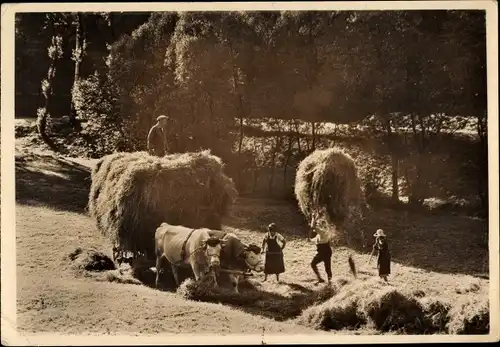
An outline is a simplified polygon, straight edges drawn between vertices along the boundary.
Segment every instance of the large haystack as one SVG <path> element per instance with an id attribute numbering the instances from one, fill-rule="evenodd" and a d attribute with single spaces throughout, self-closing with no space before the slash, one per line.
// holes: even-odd
<path id="1" fill-rule="evenodd" d="M 295 182 L 295 195 L 300 209 L 309 222 L 314 212 L 318 212 L 321 219 L 342 229 L 348 228 L 350 224 L 356 221 L 361 214 L 365 201 L 355 162 L 350 156 L 338 148 L 331 148 L 324 150 L 317 150 L 304 159 L 298 166 Z"/>
<path id="2" fill-rule="evenodd" d="M 98 229 L 123 251 L 153 255 L 154 235 L 156 228 L 163 222 L 182 225 L 193 228 L 206 227 L 216 229 L 221 227 L 222 218 L 227 215 L 237 195 L 233 181 L 223 173 L 223 162 L 208 151 L 169 155 L 163 158 L 151 156 L 144 152 L 114 154 L 101 158 L 92 172 L 92 184 L 89 196 L 89 214 L 96 218 Z"/>

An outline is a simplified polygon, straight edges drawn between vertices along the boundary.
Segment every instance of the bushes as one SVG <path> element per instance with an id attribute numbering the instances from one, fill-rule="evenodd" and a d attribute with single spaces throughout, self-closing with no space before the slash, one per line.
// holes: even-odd
<path id="1" fill-rule="evenodd" d="M 19 138 L 28 136 L 33 134 L 37 132 L 36 124 L 33 123 L 28 121 L 22 121 L 16 120 L 15 127 L 15 138 Z"/>
<path id="2" fill-rule="evenodd" d="M 125 141 L 121 127 L 121 120 L 116 108 L 113 83 L 106 77 L 99 76 L 97 73 L 90 76 L 86 79 L 79 80 L 72 90 L 72 96 L 77 116 L 83 124 L 82 136 L 91 156 L 96 157 L 118 150 L 126 148 Z"/>

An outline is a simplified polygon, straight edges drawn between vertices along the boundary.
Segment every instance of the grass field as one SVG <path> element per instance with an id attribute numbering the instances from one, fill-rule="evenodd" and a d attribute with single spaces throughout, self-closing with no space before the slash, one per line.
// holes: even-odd
<path id="1" fill-rule="evenodd" d="M 86 248 L 94 247 L 109 254 L 111 246 L 96 230 L 94 221 L 85 213 L 89 185 L 89 167 L 93 161 L 62 158 L 48 152 L 28 150 L 19 143 L 16 152 L 16 197 L 17 289 L 18 328 L 22 331 L 73 333 L 139 334 L 162 333 L 205 333 L 209 334 L 252 333 L 323 334 L 324 332 L 305 326 L 296 314 L 284 321 L 278 308 L 261 305 L 252 309 L 233 303 L 214 303 L 186 300 L 175 293 L 158 291 L 147 286 L 97 280 L 93 277 L 76 276 L 65 256 L 79 247 Z M 465 298 L 480 299 L 488 298 L 488 244 L 485 235 L 487 221 L 461 216 L 415 214 L 375 208 L 365 223 L 366 234 L 371 236 L 377 228 L 383 228 L 389 236 L 393 260 L 389 286 L 399 290 L 420 291 L 427 297 L 444 297 L 452 303 L 459 302 Z M 309 264 L 315 252 L 314 246 L 307 243 L 304 236 L 307 229 L 302 217 L 293 203 L 267 200 L 240 198 L 231 217 L 226 220 L 224 229 L 238 234 L 244 241 L 261 244 L 265 225 L 276 222 L 289 242 L 284 252 L 286 271 L 279 284 L 272 277 L 265 283 L 261 283 L 262 276 L 256 274 L 254 284 L 260 291 L 284 304 L 290 304 L 290 295 L 301 293 L 305 296 L 323 289 L 314 285 L 314 276 Z M 359 285 L 380 286 L 374 263 L 366 265 L 372 245 L 353 250 L 340 248 L 334 251 L 332 267 L 335 283 L 351 290 Z M 377 334 L 386 333 L 367 325 L 358 327 L 355 331 L 340 329 L 336 333 Z M 349 273 L 347 257 L 352 251 L 360 276 L 355 281 Z"/>

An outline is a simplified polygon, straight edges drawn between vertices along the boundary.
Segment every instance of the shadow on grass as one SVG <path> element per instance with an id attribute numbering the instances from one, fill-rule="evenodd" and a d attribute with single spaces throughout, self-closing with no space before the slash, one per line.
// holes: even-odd
<path id="1" fill-rule="evenodd" d="M 186 299 L 194 301 L 224 304 L 241 310 L 245 312 L 280 321 L 296 318 L 309 306 L 323 302 L 334 296 L 338 290 L 339 286 L 327 286 L 316 291 L 307 288 L 299 284 L 283 282 L 279 286 L 287 287 L 285 291 L 290 294 L 286 296 L 275 292 L 262 290 L 260 283 L 252 280 L 241 281 L 239 287 L 239 293 L 235 293 L 228 278 L 218 277 L 218 287 L 214 287 L 210 280 L 199 282 L 194 282 L 192 272 L 187 268 L 181 268 L 179 273 L 182 284 L 176 288 L 172 274 L 168 268 L 161 275 L 161 291 L 176 292 Z M 134 272 L 134 277 L 146 286 L 155 289 L 155 280 L 156 272 L 150 269 L 141 269 Z M 339 285 L 346 284 L 340 280 Z"/>
<path id="2" fill-rule="evenodd" d="M 48 206 L 57 210 L 84 213 L 88 202 L 88 194 L 91 182 L 90 177 L 90 169 L 84 166 L 62 158 L 50 155 L 31 155 L 16 156 L 15 163 L 16 203 L 25 205 L 38 206 Z"/>
<path id="3" fill-rule="evenodd" d="M 389 209 L 374 209 L 366 219 L 361 226 L 369 242 L 365 248 L 359 246 L 355 248 L 358 252 L 369 253 L 374 240 L 373 235 L 376 229 L 381 228 L 387 234 L 390 248 L 392 261 L 397 262 L 403 265 L 415 267 L 434 272 L 456 274 L 465 274 L 474 276 L 487 277 L 489 272 L 488 229 L 488 222 L 482 219 L 461 215 L 435 214 L 426 214 L 411 212 L 399 212 Z"/>
<path id="4" fill-rule="evenodd" d="M 387 234 L 391 253 L 392 261 L 404 265 L 441 273 L 460 274 L 465 274 L 488 279 L 489 266 L 488 261 L 488 220 L 469 216 L 446 213 L 398 210 L 373 205 L 371 210 L 364 220 L 357 227 L 358 233 L 353 238 L 350 248 L 359 253 L 370 254 L 374 240 L 373 234 L 379 227 Z M 304 218 L 294 203 L 268 201 L 260 202 L 256 199 L 245 199 L 244 204 L 236 205 L 233 215 L 227 224 L 236 229 L 260 230 L 263 234 L 268 223 L 274 222 L 281 228 L 280 232 L 290 241 L 296 239 L 305 240 L 308 231 L 308 227 Z M 361 232 L 364 236 L 364 245 L 361 237 Z"/>
<path id="5" fill-rule="evenodd" d="M 301 314 L 303 310 L 309 307 L 323 302 L 334 296 L 338 291 L 337 286 L 326 286 L 316 291 L 308 290 L 301 292 L 292 291 L 286 296 L 279 293 L 262 290 L 259 284 L 253 281 L 242 282 L 240 286 L 240 293 L 235 293 L 230 287 L 226 286 L 214 287 L 206 283 L 197 283 L 188 280 L 181 285 L 177 292 L 185 298 L 190 300 L 204 302 L 218 303 L 230 306 L 254 315 L 258 315 L 278 321 L 284 321 L 296 318 Z"/>

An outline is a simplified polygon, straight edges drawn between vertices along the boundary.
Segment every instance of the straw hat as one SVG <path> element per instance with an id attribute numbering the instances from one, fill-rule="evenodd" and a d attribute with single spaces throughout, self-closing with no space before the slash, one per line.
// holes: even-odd
<path id="1" fill-rule="evenodd" d="M 170 118 L 164 115 L 159 115 L 161 116 L 158 116 L 156 120 L 159 122 L 159 121 L 163 120 L 167 120 Z"/>
<path id="2" fill-rule="evenodd" d="M 386 236 L 383 230 L 381 229 L 377 229 L 376 234 L 375 232 L 374 237 L 386 237 Z"/>

